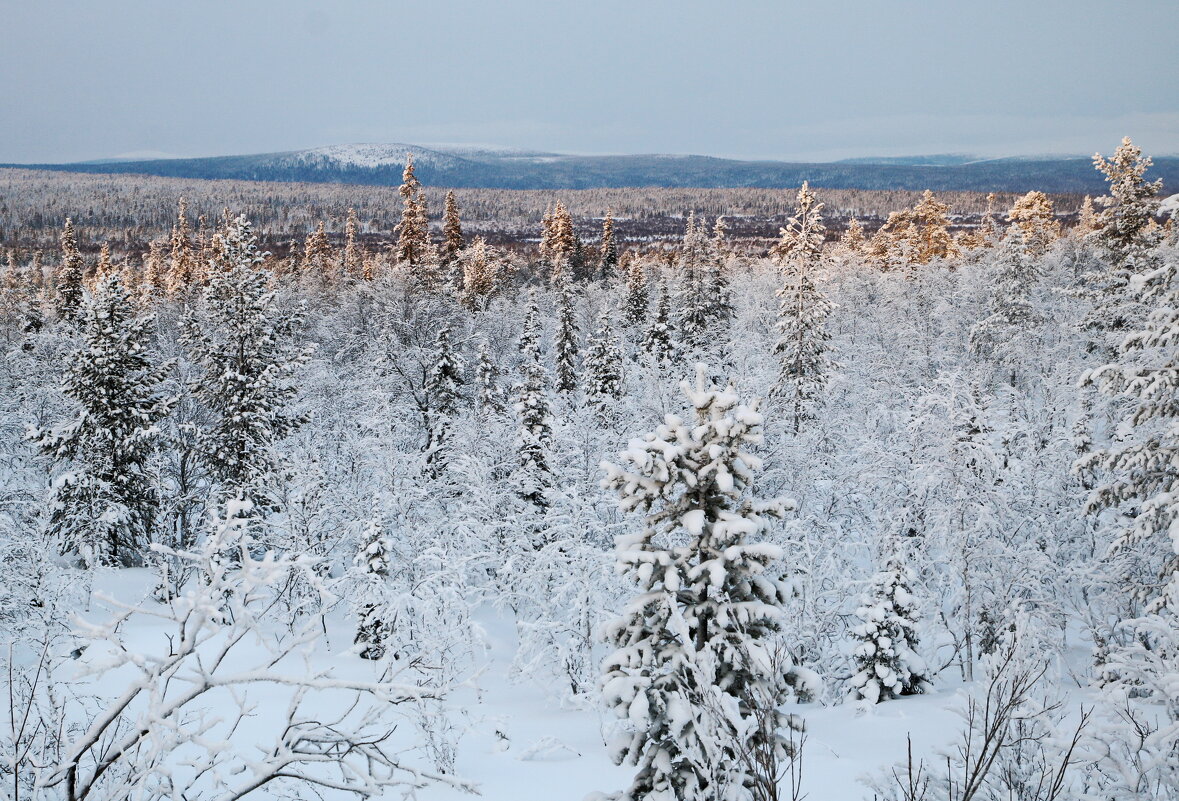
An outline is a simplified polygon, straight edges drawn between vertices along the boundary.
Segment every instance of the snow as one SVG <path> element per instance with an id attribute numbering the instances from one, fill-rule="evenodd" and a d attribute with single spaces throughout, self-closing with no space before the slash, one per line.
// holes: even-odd
<path id="1" fill-rule="evenodd" d="M 386 144 L 351 144 L 327 146 L 284 154 L 278 159 L 281 163 L 369 169 L 383 167 L 403 167 L 408 154 L 412 153 L 416 165 L 435 167 L 453 167 L 461 161 L 458 157 L 412 144 L 390 143 Z"/>
<path id="2" fill-rule="evenodd" d="M 614 766 L 610 761 L 604 714 L 597 710 L 561 708 L 540 684 L 513 678 L 509 672 L 518 642 L 509 616 L 484 608 L 477 617 L 491 644 L 486 667 L 473 687 L 464 688 L 450 701 L 461 715 L 465 732 L 459 744 L 455 775 L 476 783 L 482 798 L 492 801 L 581 801 L 593 791 L 613 792 L 626 786 L 634 768 Z M 855 705 L 790 704 L 785 711 L 802 716 L 806 726 L 803 787 L 811 798 L 854 801 L 871 797 L 860 777 L 886 769 L 905 757 L 906 737 L 911 737 L 915 756 L 929 758 L 950 746 L 961 727 L 962 683 L 942 681 L 934 692 L 881 704 L 866 715 Z M 345 669 L 349 675 L 359 675 L 372 666 L 351 653 L 351 626 L 341 617 L 329 630 L 330 649 L 310 655 L 314 669 Z M 96 579 L 95 591 L 129 603 L 149 598 L 153 579 L 150 570 L 107 571 Z M 128 632 L 131 643 L 149 653 L 170 633 L 161 622 L 140 621 Z M 249 694 L 258 711 L 285 704 L 290 688 L 256 686 Z M 230 743 L 241 745 L 262 737 L 268 720 L 264 714 L 246 719 Z M 418 801 L 457 801 L 472 797 L 459 789 L 434 785 L 418 791 Z M 120 673 L 77 683 L 113 696 Z M 102 657 L 92 647 L 76 665 L 79 670 L 96 666 Z M 632 708 L 632 719 L 645 718 L 645 694 L 637 693 Z M 96 624 L 102 617 L 93 610 L 86 618 Z M 325 795 L 342 801 L 350 795 Z M 1076 657 L 1081 661 L 1088 655 L 1078 650 Z M 815 675 L 803 679 L 818 682 Z"/>

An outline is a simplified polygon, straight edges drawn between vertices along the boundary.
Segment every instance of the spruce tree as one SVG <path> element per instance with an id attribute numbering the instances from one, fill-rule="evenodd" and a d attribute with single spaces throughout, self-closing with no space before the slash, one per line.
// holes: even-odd
<path id="1" fill-rule="evenodd" d="M 61 237 L 62 260 L 56 276 L 56 311 L 59 319 L 69 322 L 75 321 L 80 313 L 84 296 L 85 265 L 78 246 L 72 219 L 67 218 Z"/>
<path id="2" fill-rule="evenodd" d="M 971 330 L 971 347 L 976 352 L 1013 367 L 1023 361 L 1027 330 L 1037 321 L 1031 302 L 1031 293 L 1040 276 L 1039 262 L 1026 244 L 1024 228 L 1013 224 L 1001 247 L 996 254 L 987 306 L 988 315 Z"/>
<path id="3" fill-rule="evenodd" d="M 656 307 L 656 312 L 644 334 L 642 344 L 643 349 L 653 361 L 659 364 L 667 364 L 675 355 L 677 349 L 672 337 L 671 324 L 671 298 L 666 283 L 661 282 L 659 298 Z"/>
<path id="4" fill-rule="evenodd" d="M 705 284 L 697 267 L 689 265 L 682 275 L 677 299 L 678 313 L 676 324 L 681 343 L 686 347 L 698 351 L 708 343 L 708 330 L 709 318 Z"/>
<path id="5" fill-rule="evenodd" d="M 515 445 L 517 456 L 517 468 L 512 474 L 517 496 L 535 512 L 541 513 L 548 508 L 550 490 L 553 484 L 550 456 L 553 443 L 552 422 L 548 398 L 546 393 L 548 381 L 547 374 L 541 362 L 537 317 L 533 316 L 531 321 L 527 321 L 519 343 L 524 356 L 524 362 L 521 368 L 523 376 L 517 387 L 518 400 L 514 407 L 519 424 Z M 537 311 L 534 302 L 531 312 Z"/>
<path id="6" fill-rule="evenodd" d="M 916 605 L 912 590 L 915 578 L 897 544 L 889 555 L 882 570 L 873 577 L 855 613 L 860 622 L 852 627 L 851 634 L 859 642 L 852 654 L 856 671 L 851 680 L 852 695 L 872 704 L 909 695 L 924 693 L 929 686 L 928 668 L 918 652 L 919 639 L 917 630 Z"/>
<path id="7" fill-rule="evenodd" d="M 554 344 L 556 367 L 556 391 L 564 393 L 574 392 L 578 385 L 576 366 L 578 351 L 578 338 L 579 330 L 576 319 L 571 282 L 563 279 L 559 288 L 558 319 Z"/>
<path id="8" fill-rule="evenodd" d="M 172 231 L 170 242 L 171 257 L 167 280 L 167 289 L 170 294 L 183 293 L 196 282 L 198 273 L 187 213 L 187 200 L 182 196 L 178 203 L 177 219 Z"/>
<path id="9" fill-rule="evenodd" d="M 198 448 L 222 498 L 245 497 L 259 513 L 274 507 L 271 493 L 275 479 L 283 473 L 283 461 L 273 447 L 304 421 L 288 407 L 298 392 L 290 378 L 307 357 L 293 350 L 290 341 L 300 316 L 281 309 L 270 287 L 270 273 L 263 265 L 269 253 L 260 253 L 250 223 L 242 216 L 232 221 L 224 233 L 218 235 L 219 260 L 211 266 L 210 281 L 204 292 L 201 310 L 188 318 L 183 340 L 200 372 L 190 389 L 208 411 L 211 422 L 200 432 Z"/>
<path id="10" fill-rule="evenodd" d="M 472 311 L 482 310 L 495 287 L 495 268 L 491 260 L 485 240 L 481 237 L 477 237 L 469 248 L 461 252 L 459 256 L 462 278 L 460 296 L 462 303 Z"/>
<path id="11" fill-rule="evenodd" d="M 96 285 L 106 278 L 115 273 L 116 269 L 113 263 L 109 242 L 105 242 L 101 245 L 98 259 L 88 285 Z M 132 286 L 124 280 L 124 287 Z"/>
<path id="12" fill-rule="evenodd" d="M 748 452 L 762 443 L 762 417 L 755 402 L 744 405 L 734 391 L 706 385 L 706 368 L 700 364 L 695 388 L 684 382 L 691 418 L 669 415 L 655 431 L 630 442 L 622 467 L 604 462 L 604 486 L 619 493 L 623 511 L 645 513 L 645 527 L 638 533 L 618 537 L 618 562 L 638 583 L 638 592 L 621 617 L 606 629 L 606 640 L 617 650 L 605 660 L 603 690 L 607 703 L 623 722 L 624 737 L 616 742 L 612 756 L 617 763 L 636 765 L 638 772 L 622 797 L 628 801 L 709 801 L 749 797 L 760 780 L 743 755 L 771 749 L 782 755 L 779 732 L 790 723 L 778 710 L 797 675 L 790 665 L 774 664 L 771 639 L 780 629 L 787 588 L 764 573 L 769 563 L 782 555 L 778 548 L 756 540 L 770 519 L 783 516 L 786 506 L 780 501 L 758 501 L 752 482 L 762 463 Z"/>
<path id="13" fill-rule="evenodd" d="M 824 327 L 832 306 L 818 287 L 814 275 L 820 266 L 825 230 L 821 216 L 822 206 L 805 182 L 798 194 L 799 211 L 781 231 L 781 240 L 776 248 L 785 276 L 784 286 L 775 293 L 779 299 L 778 324 L 779 338 L 774 348 L 779 360 L 779 372 L 772 394 L 786 403 L 792 414 L 794 432 L 799 433 L 802 420 L 811 416 L 829 377 L 833 364 L 828 355 L 829 335 Z"/>
<path id="14" fill-rule="evenodd" d="M 581 260 L 581 243 L 575 231 L 571 215 L 564 203 L 558 200 L 546 224 L 545 238 L 542 242 L 542 253 L 550 268 L 550 280 L 556 283 L 566 279 L 573 281 L 581 278 L 584 265 Z"/>
<path id="15" fill-rule="evenodd" d="M 590 339 L 585 360 L 586 386 L 586 394 L 592 403 L 604 408 L 620 399 L 623 393 L 622 355 L 621 350 L 610 327 L 610 316 L 608 311 L 603 311 L 599 319 L 598 327 Z"/>
<path id="16" fill-rule="evenodd" d="M 728 304 L 727 287 L 721 287 L 721 297 L 716 296 L 713 284 L 718 262 L 717 254 L 703 222 L 691 213 L 687 222 L 680 253 L 680 263 L 683 271 L 677 304 L 678 308 L 677 327 L 683 344 L 695 350 L 703 349 L 709 340 L 709 329 L 714 317 L 721 310 L 717 304 Z"/>
<path id="17" fill-rule="evenodd" d="M 416 177 L 412 153 L 408 154 L 403 174 L 403 181 L 398 191 L 403 203 L 402 215 L 398 227 L 397 258 L 399 262 L 410 267 L 414 267 L 422 263 L 426 255 L 426 247 L 429 242 L 428 214 L 424 192 L 420 183 Z"/>
<path id="18" fill-rule="evenodd" d="M 446 195 L 445 200 L 443 234 L 443 247 L 442 256 L 444 264 L 452 264 L 467 244 L 462 230 L 459 207 L 453 190 L 449 190 Z"/>
<path id="19" fill-rule="evenodd" d="M 478 405 L 480 410 L 484 412 L 498 412 L 503 411 L 503 399 L 499 383 L 499 369 L 487 343 L 481 342 L 477 352 L 476 381 L 478 389 Z"/>
<path id="20" fill-rule="evenodd" d="M 342 252 L 341 273 L 347 279 L 354 280 L 362 276 L 364 256 L 360 241 L 360 225 L 356 210 L 350 207 L 347 212 L 344 247 Z"/>
<path id="21" fill-rule="evenodd" d="M 326 233 L 325 223 L 321 220 L 314 230 L 305 238 L 303 258 L 300 269 L 302 278 L 311 286 L 330 286 L 336 280 L 336 265 L 333 251 Z"/>
<path id="22" fill-rule="evenodd" d="M 603 281 L 609 280 L 614 277 L 618 270 L 619 258 L 614 232 L 614 220 L 611 213 L 608 209 L 603 222 L 602 234 L 600 246 L 600 276 Z"/>
<path id="23" fill-rule="evenodd" d="M 450 430 L 458 413 L 462 387 L 464 383 L 462 364 L 454 352 L 450 339 L 450 328 L 443 328 L 439 333 L 431 367 L 426 384 L 428 408 L 427 461 L 431 474 L 437 477 L 446 464 Z"/>
<path id="24" fill-rule="evenodd" d="M 356 632 L 354 642 L 360 646 L 359 655 L 363 659 L 378 660 L 384 657 L 386 649 L 385 643 L 391 634 L 391 623 L 388 619 L 389 611 L 385 606 L 391 567 L 392 544 L 377 521 L 370 520 L 361 536 L 359 548 L 355 558 L 355 564 L 360 574 L 360 585 L 357 589 L 363 598 L 358 604 Z"/>
<path id="25" fill-rule="evenodd" d="M 1179 260 L 1172 254 L 1158 268 L 1130 286 L 1138 302 L 1150 310 L 1141 328 L 1127 334 L 1118 349 L 1116 361 L 1085 373 L 1081 381 L 1120 401 L 1122 435 L 1105 449 L 1096 451 L 1078 462 L 1080 471 L 1102 470 L 1110 479 L 1093 490 L 1086 505 L 1089 512 L 1096 513 L 1106 509 L 1132 509 L 1110 550 L 1110 558 L 1143 546 L 1156 556 L 1157 581 L 1145 581 L 1130 589 L 1154 611 L 1169 605 L 1172 615 L 1179 614 L 1179 540 L 1174 536 L 1179 525 Z"/>
<path id="26" fill-rule="evenodd" d="M 637 325 L 647 318 L 649 305 L 647 278 L 641 262 L 636 259 L 625 268 L 626 286 L 626 293 L 624 301 L 624 316 L 627 322 L 633 325 Z"/>
<path id="27" fill-rule="evenodd" d="M 60 540 L 64 552 L 75 554 L 87 565 L 124 565 L 138 561 L 151 536 L 160 497 L 149 466 L 160 442 L 158 425 L 176 400 L 165 395 L 163 386 L 172 364 L 153 365 L 148 350 L 154 319 L 135 316 L 135 304 L 116 273 L 103 279 L 83 303 L 80 325 L 81 344 L 71 357 L 63 392 L 80 407 L 80 415 L 67 425 L 47 431 L 34 431 L 32 437 L 60 468 L 54 486 L 50 529 Z"/>
<path id="28" fill-rule="evenodd" d="M 735 313 L 729 279 L 725 265 L 718 260 L 707 271 L 708 283 L 704 293 L 706 314 L 711 328 L 727 331 Z"/>

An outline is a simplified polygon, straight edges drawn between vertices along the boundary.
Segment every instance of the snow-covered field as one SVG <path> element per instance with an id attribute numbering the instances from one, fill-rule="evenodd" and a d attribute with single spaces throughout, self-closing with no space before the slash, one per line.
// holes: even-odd
<path id="1" fill-rule="evenodd" d="M 457 691 L 447 703 L 460 736 L 454 776 L 474 784 L 479 795 L 492 801 L 579 801 L 595 791 L 610 792 L 625 788 L 634 769 L 611 763 L 605 741 L 609 720 L 600 709 L 563 706 L 551 687 L 511 675 L 517 641 L 511 617 L 485 608 L 475 616 L 487 643 L 486 655 L 469 686 Z M 872 797 L 863 779 L 892 769 L 905 761 L 910 741 L 914 758 L 936 759 L 953 748 L 960 733 L 966 693 L 976 686 L 955 681 L 949 673 L 932 692 L 866 709 L 854 704 L 791 704 L 785 709 L 805 717 L 806 737 L 801 764 L 801 790 L 808 798 L 853 801 Z M 310 667 L 358 678 L 375 675 L 372 663 L 358 658 L 353 647 L 354 622 L 343 612 L 332 615 L 323 646 L 310 655 Z M 257 685 L 246 692 L 253 712 L 228 740 L 245 752 L 275 739 L 275 712 L 284 709 L 291 693 L 286 688 Z M 150 594 L 156 580 L 150 570 L 105 571 L 95 581 L 95 594 L 158 609 Z M 95 682 L 73 680 L 98 658 L 97 647 L 77 660 L 64 663 L 55 678 L 78 693 L 91 692 L 112 699 L 122 693 L 131 674 L 116 671 Z M 174 631 L 160 622 L 136 616 L 125 629 L 127 644 L 145 654 L 165 654 Z M 466 790 L 435 784 L 416 791 L 420 801 L 453 801 L 472 797 Z M 338 698 L 330 694 L 305 706 L 309 715 L 329 711 Z M 97 601 L 81 616 L 94 624 L 108 617 Z M 1077 691 L 1065 699 L 1066 706 L 1089 703 L 1088 694 Z M 1077 645 L 1070 656 L 1082 666 L 1090 656 L 1087 649 Z M 239 658 L 242 664 L 252 664 L 260 651 L 247 648 Z M 210 703 L 209 713 L 223 713 L 228 707 Z M 325 798 L 352 798 L 351 794 L 326 792 Z"/>

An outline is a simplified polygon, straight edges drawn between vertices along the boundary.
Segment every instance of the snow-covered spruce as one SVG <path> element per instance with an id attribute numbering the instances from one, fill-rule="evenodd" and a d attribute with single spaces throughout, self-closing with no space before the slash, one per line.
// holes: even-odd
<path id="1" fill-rule="evenodd" d="M 514 407 L 519 425 L 515 448 L 517 455 L 517 467 L 513 474 L 517 495 L 531 510 L 542 511 L 548 506 L 548 495 L 553 483 L 550 455 L 553 437 L 550 407 L 547 395 L 548 375 L 541 361 L 539 345 L 539 325 L 536 321 L 536 306 L 534 300 L 519 344 L 526 360 L 522 366 L 523 377 L 517 387 L 518 399 Z"/>
<path id="2" fill-rule="evenodd" d="M 698 365 L 696 385 L 682 384 L 693 415 L 689 422 L 670 414 L 656 430 L 635 441 L 621 454 L 625 467 L 605 463 L 604 487 L 618 492 L 623 510 L 645 512 L 644 530 L 617 539 L 619 567 L 633 575 L 640 588 L 621 618 L 607 628 L 607 641 L 617 649 L 606 661 L 603 690 L 607 703 L 621 721 L 621 735 L 612 748 L 615 762 L 637 765 L 636 777 L 622 796 L 629 801 L 747 799 L 759 780 L 756 754 L 787 757 L 780 734 L 788 722 L 777 710 L 795 676 L 774 644 L 786 588 L 763 573 L 768 564 L 782 555 L 778 548 L 756 540 L 771 518 L 782 517 L 788 505 L 778 500 L 758 501 L 753 492 L 753 478 L 762 463 L 748 451 L 761 443 L 762 417 L 755 402 L 744 405 L 734 391 L 707 385 L 707 367 Z"/>
<path id="3" fill-rule="evenodd" d="M 387 585 L 390 573 L 392 546 L 379 520 L 373 519 L 368 522 L 360 538 L 360 544 L 355 559 L 355 566 L 360 575 L 358 593 L 361 597 L 353 602 L 357 610 L 357 629 L 354 642 L 360 647 L 359 655 L 365 659 L 380 660 L 385 654 L 385 642 L 390 634 L 390 624 L 386 619 L 388 611 L 384 608 L 387 595 Z"/>
<path id="4" fill-rule="evenodd" d="M 666 282 L 661 282 L 655 315 L 644 333 L 642 341 L 642 348 L 652 361 L 658 364 L 664 365 L 670 362 L 675 355 L 677 348 L 672 336 L 671 325 L 671 298 Z"/>
<path id="5" fill-rule="evenodd" d="M 439 330 L 432 363 L 426 383 L 428 429 L 426 446 L 427 462 L 431 475 L 437 477 L 447 464 L 450 433 L 454 418 L 458 414 L 464 377 L 462 364 L 451 343 L 449 327 Z"/>
<path id="6" fill-rule="evenodd" d="M 558 313 L 557 330 L 554 340 L 555 362 L 555 388 L 558 392 L 567 393 L 575 391 L 578 383 L 577 366 L 579 329 L 576 321 L 572 283 L 569 278 L 563 275 L 559 279 L 558 298 Z"/>
<path id="7" fill-rule="evenodd" d="M 852 654 L 857 671 L 850 681 L 852 695 L 871 704 L 923 692 L 928 688 L 928 668 L 918 653 L 916 606 L 912 593 L 914 576 L 899 548 L 893 548 L 882 570 L 874 576 L 855 613 L 860 622 L 851 629 L 852 636 L 859 642 Z"/>
<path id="8" fill-rule="evenodd" d="M 153 364 L 147 348 L 153 325 L 152 317 L 136 317 L 134 304 L 118 275 L 110 275 L 85 297 L 80 310 L 81 343 L 71 358 L 63 392 L 81 408 L 77 419 L 47 431 L 32 430 L 29 435 L 56 464 L 50 530 L 64 551 L 81 559 L 87 566 L 126 564 L 141 560 L 150 538 L 160 501 L 158 486 L 150 474 L 149 463 L 160 442 L 159 424 L 175 401 L 165 395 L 163 386 L 172 363 Z"/>
<path id="9" fill-rule="evenodd" d="M 295 370 L 306 361 L 307 355 L 294 350 L 288 342 L 301 316 L 281 309 L 269 285 L 271 274 L 262 266 L 269 254 L 260 252 L 250 224 L 244 216 L 232 220 L 216 244 L 220 257 L 210 264 L 210 278 L 199 312 L 188 319 L 183 338 L 201 374 L 192 382 L 191 391 L 211 413 L 211 422 L 200 434 L 199 451 L 223 498 L 245 496 L 261 511 L 272 506 L 274 486 L 284 463 L 273 446 L 303 423 L 303 418 L 288 409 L 297 391 L 290 381 Z"/>
<path id="10" fill-rule="evenodd" d="M 833 307 L 817 286 L 815 274 L 819 268 L 825 231 L 821 217 L 822 205 L 805 182 L 798 192 L 799 211 L 781 231 L 781 239 L 775 249 L 783 268 L 784 284 L 776 293 L 779 299 L 778 324 L 779 338 L 774 348 L 779 360 L 779 374 L 771 394 L 791 409 L 794 433 L 799 433 L 802 421 L 811 416 L 834 366 L 829 355 L 829 335 L 826 330 L 826 321 Z"/>
<path id="11" fill-rule="evenodd" d="M 620 400 L 623 393 L 622 353 L 610 325 L 610 316 L 607 311 L 603 311 L 596 330 L 590 340 L 584 366 L 586 375 L 586 395 L 589 400 L 603 408 Z"/>

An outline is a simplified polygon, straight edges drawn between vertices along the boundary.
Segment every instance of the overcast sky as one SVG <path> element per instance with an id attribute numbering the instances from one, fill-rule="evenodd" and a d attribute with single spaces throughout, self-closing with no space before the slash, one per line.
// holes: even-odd
<path id="1" fill-rule="evenodd" d="M 1174 0 L 977 0 L 970 2 L 731 0 L 715 2 L 644 0 L 417 0 L 335 0 L 197 0 L 0 0 L 0 162 L 58 162 L 151 151 L 188 156 L 269 152 L 351 142 L 479 143 L 581 153 L 680 153 L 815 160 L 867 155 L 962 153 L 993 155 L 1109 152 L 1126 133 L 1151 154 L 1179 153 L 1179 3 Z"/>

